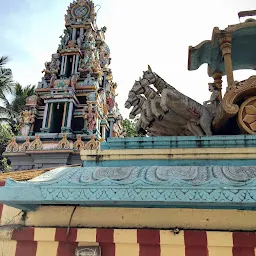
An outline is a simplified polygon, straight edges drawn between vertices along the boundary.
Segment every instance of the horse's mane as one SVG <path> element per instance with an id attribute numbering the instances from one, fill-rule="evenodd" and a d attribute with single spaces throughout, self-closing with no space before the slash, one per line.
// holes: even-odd
<path id="1" fill-rule="evenodd" d="M 164 88 L 175 89 L 174 87 L 169 84 L 162 78 L 157 74 L 154 71 L 153 75 L 154 74 L 156 78 L 156 83 L 154 85 L 156 89 L 160 92 L 162 92 L 162 91 Z"/>

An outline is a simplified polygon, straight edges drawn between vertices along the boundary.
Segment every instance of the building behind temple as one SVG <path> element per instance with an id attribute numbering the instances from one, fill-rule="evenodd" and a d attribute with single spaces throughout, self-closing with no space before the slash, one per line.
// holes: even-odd
<path id="1" fill-rule="evenodd" d="M 51 61 L 45 63 L 44 75 L 36 90 L 36 94 L 28 98 L 25 109 L 20 115 L 21 135 L 13 139 L 6 151 L 6 155 L 12 162 L 13 170 L 37 168 L 67 164 L 80 164 L 79 150 L 89 148 L 96 149 L 99 145 L 99 141 L 103 141 L 110 137 L 122 137 L 122 118 L 115 98 L 117 85 L 113 80 L 112 70 L 108 67 L 111 61 L 109 48 L 105 41 L 106 26 L 100 29 L 96 25 L 97 9 L 92 1 L 79 0 L 71 3 L 65 16 L 65 29 L 56 53 L 52 54 Z M 49 161 L 45 163 L 46 156 Z"/>

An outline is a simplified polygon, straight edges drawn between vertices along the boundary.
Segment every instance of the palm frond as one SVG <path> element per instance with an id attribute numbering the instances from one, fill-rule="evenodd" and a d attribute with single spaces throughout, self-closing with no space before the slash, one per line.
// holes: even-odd
<path id="1" fill-rule="evenodd" d="M 9 60 L 10 59 L 6 56 L 2 56 L 1 58 L 0 56 L 0 68 L 7 64 L 7 63 Z"/>

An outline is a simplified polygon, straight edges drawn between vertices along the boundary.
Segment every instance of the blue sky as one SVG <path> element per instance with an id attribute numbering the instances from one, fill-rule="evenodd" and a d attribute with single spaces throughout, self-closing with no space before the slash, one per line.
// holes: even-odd
<path id="1" fill-rule="evenodd" d="M 118 91 L 119 95 L 118 99 L 121 110 L 126 117 L 128 113 L 123 107 L 127 95 L 135 80 L 139 78 L 146 69 L 148 64 L 160 75 L 177 89 L 202 103 L 210 97 L 207 84 L 213 80 L 207 76 L 207 66 L 202 66 L 199 70 L 191 72 L 187 70 L 188 49 L 189 45 L 194 46 L 204 40 L 210 39 L 213 27 L 217 26 L 223 29 L 230 24 L 235 24 L 239 22 L 237 15 L 238 11 L 255 9 L 255 0 L 216 0 L 212 2 L 201 0 L 190 1 L 184 0 L 177 1 L 163 0 L 132 0 L 128 1 L 120 0 L 94 0 L 95 4 L 99 4 L 101 8 L 98 14 L 98 27 L 107 26 L 106 40 L 110 47 L 112 55 L 112 67 L 114 78 L 119 85 Z M 0 55 L 8 55 L 11 60 L 9 64 L 13 71 L 14 79 L 24 85 L 37 83 L 41 78 L 45 62 L 50 60 L 51 54 L 55 52 L 59 43 L 59 37 L 62 33 L 64 28 L 64 15 L 71 0 L 2 0 L 0 12 L 1 17 L 0 30 Z M 235 80 L 241 80 L 255 73 L 254 71 L 246 71 L 242 72 L 235 72 Z M 224 87 L 226 86 L 226 79 L 223 77 Z"/>

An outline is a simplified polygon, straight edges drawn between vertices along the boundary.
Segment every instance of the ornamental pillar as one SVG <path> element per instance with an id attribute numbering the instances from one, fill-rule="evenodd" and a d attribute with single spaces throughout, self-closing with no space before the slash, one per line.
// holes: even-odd
<path id="1" fill-rule="evenodd" d="M 62 127 L 65 127 L 67 122 L 67 102 L 65 102 L 64 109 L 64 111 L 62 121 Z"/>
<path id="2" fill-rule="evenodd" d="M 222 72 L 214 72 L 212 76 L 214 80 L 214 83 L 218 89 L 220 93 L 220 102 L 222 99 Z"/>
<path id="3" fill-rule="evenodd" d="M 61 75 L 64 75 L 65 74 L 64 71 L 65 60 L 65 56 L 62 56 L 61 67 Z"/>
<path id="4" fill-rule="evenodd" d="M 75 62 L 75 68 L 74 73 L 76 74 L 78 71 L 79 59 L 79 55 L 76 55 Z"/>
<path id="5" fill-rule="evenodd" d="M 70 102 L 69 106 L 68 117 L 67 124 L 67 128 L 71 128 L 71 124 L 73 112 L 73 104 L 74 106 L 73 102 Z"/>
<path id="6" fill-rule="evenodd" d="M 101 136 L 105 141 L 106 139 L 106 126 L 104 125 L 101 126 L 102 130 L 101 128 L 102 133 Z"/>
<path id="7" fill-rule="evenodd" d="M 222 56 L 224 57 L 225 71 L 226 71 L 228 87 L 232 86 L 232 85 L 234 81 L 232 64 L 231 51 L 231 44 L 232 38 L 230 34 L 225 34 L 219 39 L 220 47 L 220 48 L 222 52 Z"/>
<path id="8" fill-rule="evenodd" d="M 76 30 L 77 32 L 76 28 L 73 28 L 72 35 L 72 40 L 76 41 Z"/>
<path id="9" fill-rule="evenodd" d="M 63 74 L 64 76 L 66 74 L 67 60 L 67 55 L 64 56 L 64 61 Z"/>
<path id="10" fill-rule="evenodd" d="M 43 130 L 46 126 L 47 119 L 48 113 L 48 109 L 49 105 L 50 104 L 46 103 L 44 111 L 44 114 L 42 126 Z"/>
<path id="11" fill-rule="evenodd" d="M 113 129 L 114 121 L 112 118 L 110 121 L 109 119 L 110 125 L 110 136 L 108 137 L 112 138 L 113 136 Z"/>
<path id="12" fill-rule="evenodd" d="M 71 74 L 72 74 L 76 73 L 75 69 L 76 59 L 76 55 L 73 56 L 72 65 L 72 69 Z"/>

